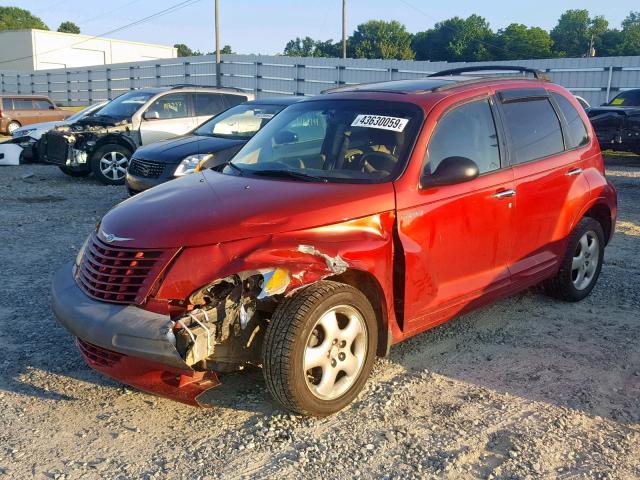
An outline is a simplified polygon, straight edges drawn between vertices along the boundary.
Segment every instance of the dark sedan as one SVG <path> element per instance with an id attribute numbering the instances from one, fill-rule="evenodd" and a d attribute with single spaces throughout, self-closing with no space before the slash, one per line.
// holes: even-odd
<path id="1" fill-rule="evenodd" d="M 276 115 L 287 106 L 297 102 L 304 97 L 278 97 L 247 102 L 229 109 L 210 119 L 185 136 L 159 142 L 137 149 L 129 165 L 126 177 L 126 183 L 130 196 L 175 178 L 226 163 L 250 138 Z"/>

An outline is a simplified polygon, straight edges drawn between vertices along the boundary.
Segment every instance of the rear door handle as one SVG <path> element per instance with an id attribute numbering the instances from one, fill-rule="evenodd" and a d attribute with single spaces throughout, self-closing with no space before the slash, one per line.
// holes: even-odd
<path id="1" fill-rule="evenodd" d="M 516 195 L 516 191 L 512 189 L 506 189 L 508 190 L 504 190 L 494 193 L 491 197 L 499 199 L 507 197 L 512 197 Z"/>
<path id="2" fill-rule="evenodd" d="M 580 168 L 574 168 L 565 173 L 566 176 L 574 176 L 579 175 L 584 171 Z"/>

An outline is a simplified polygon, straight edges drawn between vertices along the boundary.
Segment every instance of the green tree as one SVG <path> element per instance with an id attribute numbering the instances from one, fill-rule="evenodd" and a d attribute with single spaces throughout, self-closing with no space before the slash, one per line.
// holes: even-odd
<path id="1" fill-rule="evenodd" d="M 596 44 L 596 55 L 601 57 L 622 55 L 622 47 L 623 39 L 622 32 L 617 29 L 609 29 L 600 36 L 599 40 Z"/>
<path id="2" fill-rule="evenodd" d="M 34 29 L 49 30 L 48 26 L 38 17 L 33 15 L 27 10 L 15 7 L 0 7 L 0 31 L 8 30 L 27 29 Z"/>
<path id="3" fill-rule="evenodd" d="M 64 21 L 66 22 L 62 22 L 57 30 L 59 32 L 76 34 L 80 34 L 80 29 L 74 22 L 70 21 Z"/>
<path id="4" fill-rule="evenodd" d="M 444 61 L 480 61 L 493 59 L 496 55 L 494 51 L 496 42 L 495 36 L 488 23 L 482 16 L 472 15 L 465 19 L 454 17 L 435 24 L 433 29 L 417 33 L 413 38 L 412 47 L 416 54 L 416 59 L 421 60 Z"/>
<path id="5" fill-rule="evenodd" d="M 548 58 L 552 56 L 552 48 L 553 42 L 548 32 L 542 28 L 536 27 L 528 27 L 522 24 L 512 23 L 505 28 L 498 31 L 496 38 L 498 49 L 496 49 L 496 58 L 503 60 L 531 59 L 540 58 Z"/>
<path id="6" fill-rule="evenodd" d="M 589 51 L 589 47 L 591 39 L 595 40 L 593 45 L 597 46 L 602 36 L 608 29 L 608 22 L 604 17 L 600 16 L 590 18 L 588 10 L 582 9 L 566 10 L 560 17 L 556 26 L 551 30 L 550 34 L 553 41 L 556 54 L 560 56 L 579 57 L 587 55 Z"/>
<path id="7" fill-rule="evenodd" d="M 177 49 L 177 53 L 178 57 L 184 57 L 193 56 L 193 52 L 187 45 L 183 44 L 176 44 L 173 46 Z"/>
<path id="8" fill-rule="evenodd" d="M 414 53 L 411 47 L 412 34 L 407 31 L 404 25 L 396 21 L 371 20 L 367 22 L 359 25 L 348 41 L 349 51 L 354 58 L 389 59 L 414 59 Z"/>
<path id="9" fill-rule="evenodd" d="M 233 52 L 232 47 L 229 45 L 224 45 L 224 46 L 220 51 L 221 54 L 233 54 L 236 52 Z"/>
<path id="10" fill-rule="evenodd" d="M 340 46 L 334 43 L 332 39 L 325 41 L 315 40 L 308 36 L 301 39 L 298 36 L 295 40 L 290 40 L 286 45 L 284 51 L 284 55 L 290 56 L 313 57 L 335 57 L 339 56 Z"/>
<path id="11" fill-rule="evenodd" d="M 640 11 L 634 12 L 632 10 L 622 23 L 620 53 L 624 55 L 640 55 Z"/>

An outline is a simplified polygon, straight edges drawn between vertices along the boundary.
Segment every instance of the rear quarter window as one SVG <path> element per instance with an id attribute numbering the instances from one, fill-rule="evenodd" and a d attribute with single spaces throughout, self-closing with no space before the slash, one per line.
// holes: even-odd
<path id="1" fill-rule="evenodd" d="M 566 135 L 567 148 L 570 149 L 586 145 L 589 140 L 587 130 L 578 112 L 569 101 L 563 95 L 553 92 L 552 95 L 565 119 L 567 127 Z"/>
<path id="2" fill-rule="evenodd" d="M 237 95 L 225 94 L 224 96 L 223 94 L 225 105 L 226 103 L 227 108 L 232 107 L 245 102 L 247 101 L 247 97 L 242 95 Z"/>
<path id="3" fill-rule="evenodd" d="M 13 101 L 15 110 L 33 110 L 34 108 L 34 104 L 33 100 L 29 99 L 14 99 Z"/>
<path id="4" fill-rule="evenodd" d="M 45 110 L 49 109 L 54 106 L 53 105 L 52 103 L 45 99 L 36 99 L 33 101 L 36 109 L 40 109 Z"/>
<path id="5" fill-rule="evenodd" d="M 12 110 L 13 108 L 13 100 L 10 98 L 3 98 L 2 101 L 2 106 L 3 110 Z"/>
<path id="6" fill-rule="evenodd" d="M 560 123 L 551 103 L 548 98 L 534 98 L 503 103 L 502 108 L 505 118 L 506 128 L 509 133 L 512 153 L 510 161 L 514 164 L 518 164 L 549 156 L 564 151 L 564 145 Z"/>

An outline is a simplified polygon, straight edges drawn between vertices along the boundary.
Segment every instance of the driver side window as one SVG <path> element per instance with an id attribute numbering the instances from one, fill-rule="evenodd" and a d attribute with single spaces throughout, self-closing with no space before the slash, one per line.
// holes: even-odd
<path id="1" fill-rule="evenodd" d="M 426 159 L 428 163 L 424 169 L 432 174 L 443 159 L 456 156 L 469 158 L 477 164 L 480 175 L 500 168 L 500 155 L 496 128 L 489 101 L 485 99 L 464 104 L 449 111 L 439 120 L 428 146 Z"/>
<path id="2" fill-rule="evenodd" d="M 156 100 L 148 107 L 147 112 L 157 112 L 159 116 L 158 119 L 165 119 L 184 118 L 188 116 L 188 111 L 187 94 L 168 94 Z"/>

